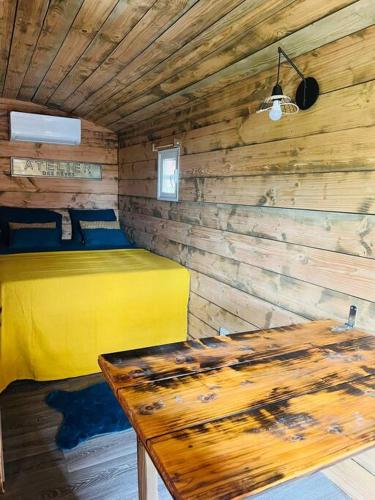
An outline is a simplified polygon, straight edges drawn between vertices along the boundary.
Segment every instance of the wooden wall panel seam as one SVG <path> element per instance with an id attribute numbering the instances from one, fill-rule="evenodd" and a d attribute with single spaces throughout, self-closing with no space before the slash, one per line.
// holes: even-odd
<path id="1" fill-rule="evenodd" d="M 218 332 L 219 333 L 217 329 L 214 328 L 201 318 L 195 314 L 193 313 L 195 312 L 190 311 L 190 314 L 201 321 L 203 323 L 209 328 L 213 328 L 211 329 L 215 330 L 217 336 Z"/>
<path id="2" fill-rule="evenodd" d="M 274 272 L 282 276 L 287 276 L 305 282 L 323 286 L 327 289 L 349 294 L 356 298 L 368 299 L 375 302 L 375 290 L 374 284 L 375 260 L 349 256 L 339 253 L 322 250 L 299 253 L 298 244 L 290 248 L 288 243 L 270 240 L 264 243 L 261 238 L 246 237 L 230 241 L 225 238 L 225 233 L 217 230 L 210 230 L 215 234 L 219 234 L 218 243 L 210 244 L 210 235 L 201 227 L 201 235 L 190 234 L 190 229 L 186 229 L 187 238 L 180 236 L 176 228 L 172 226 L 171 235 L 160 235 L 154 226 L 142 228 L 147 232 L 189 247 L 211 253 L 268 271 Z M 129 222 L 125 222 L 128 228 L 134 229 L 137 225 L 132 226 Z M 328 259 L 332 253 L 333 261 Z M 223 238 L 220 238 L 220 233 L 224 233 Z M 325 261 L 330 263 L 323 267 Z M 248 258 L 246 249 L 248 249 Z M 180 234 L 184 233 L 183 229 Z"/>
<path id="3" fill-rule="evenodd" d="M 238 314 L 236 315 L 231 311 L 223 307 L 212 300 L 208 297 L 206 297 L 198 292 L 200 291 L 190 289 L 190 303 L 189 307 L 191 311 L 195 310 L 193 302 L 197 299 L 201 299 L 207 303 L 208 305 L 212 305 L 216 307 L 225 313 L 238 319 L 242 322 L 247 324 L 249 326 L 244 326 L 241 331 L 245 331 L 249 328 L 259 328 L 259 326 L 255 324 L 252 324 Z M 218 326 L 222 326 L 228 329 L 230 333 L 236 333 L 231 330 L 227 322 L 226 324 L 222 323 Z M 215 320 L 216 323 L 221 322 L 216 319 Z M 223 318 L 223 322 L 226 320 Z"/>
<path id="4" fill-rule="evenodd" d="M 161 223 L 165 220 L 196 225 L 237 234 L 241 234 L 326 250 L 337 251 L 345 254 L 372 258 L 374 254 L 375 236 L 375 216 L 358 214 L 349 214 L 345 213 L 299 210 L 288 208 L 262 207 L 251 207 L 243 205 L 199 204 L 181 202 L 175 207 L 171 204 L 163 211 L 163 202 L 158 201 L 148 205 L 150 199 L 130 197 L 130 204 L 126 203 L 128 198 L 120 195 L 119 202 L 125 221 L 131 216 L 150 216 L 160 219 Z M 346 234 L 342 236 L 344 229 Z"/>
<path id="5" fill-rule="evenodd" d="M 375 79 L 368 82 L 360 83 L 320 96 L 318 104 L 307 110 L 292 116 L 284 116 L 282 122 L 274 122 L 273 127 L 269 128 L 269 120 L 266 112 L 261 115 L 255 113 L 256 108 L 261 100 L 255 102 L 246 116 L 240 116 L 195 129 L 191 129 L 179 135 L 182 145 L 183 154 L 188 154 L 248 145 L 273 143 L 278 140 L 296 139 L 306 136 L 318 135 L 322 133 L 353 129 L 365 126 L 373 126 L 375 122 L 374 114 L 370 112 L 375 103 Z M 152 141 L 123 148 L 125 154 L 134 155 L 135 152 L 141 155 L 142 160 L 156 158 L 152 149 Z M 169 141 L 174 136 L 166 136 L 162 141 Z M 362 113 L 361 122 L 358 122 L 358 113 Z"/>
<path id="6" fill-rule="evenodd" d="M 375 176 L 375 171 L 366 172 L 362 171 L 358 172 L 353 171 L 341 173 L 342 180 L 338 181 L 336 174 L 330 172 L 322 174 L 296 174 L 288 176 L 272 175 L 268 176 L 207 178 L 181 179 L 179 197 L 181 201 L 221 203 L 231 205 L 267 206 L 281 208 L 291 208 L 305 210 L 322 210 L 332 212 L 339 212 L 371 214 L 375 214 L 375 200 L 372 196 L 372 186 Z M 142 181 L 134 180 L 121 181 L 119 180 L 121 194 L 153 198 L 156 191 L 156 181 L 146 183 Z M 346 198 L 343 193 L 347 193 Z"/>
<path id="7" fill-rule="evenodd" d="M 245 292 L 261 302 L 266 301 L 271 305 L 283 308 L 287 311 L 293 311 L 293 314 L 301 314 L 301 307 L 303 303 L 303 316 L 312 319 L 319 319 L 324 311 L 324 318 L 331 317 L 341 320 L 345 319 L 350 303 L 356 303 L 359 307 L 359 321 L 363 327 L 369 330 L 373 329 L 373 323 L 371 319 L 375 314 L 375 304 L 369 301 L 348 296 L 340 292 L 333 292 L 317 285 L 280 275 L 272 271 L 266 271 L 256 267 L 203 251 L 190 248 L 195 252 L 189 252 L 189 248 L 184 245 L 161 239 L 155 236 L 147 235 L 152 241 L 151 245 L 140 238 L 142 233 L 136 230 L 136 241 L 160 254 L 174 259 L 187 267 L 197 271 Z M 305 301 L 301 303 L 300 299 L 308 292 L 318 303 L 317 309 L 315 303 L 310 305 Z M 174 249 L 178 249 L 177 255 L 169 251 L 168 246 L 171 242 Z M 164 241 L 167 246 L 168 251 L 162 250 L 158 242 Z M 268 282 L 277 284 L 274 290 L 269 288 Z M 256 277 L 250 279 L 250 275 L 254 275 L 254 271 Z M 225 266 L 224 274 L 220 269 Z M 279 289 L 280 282 L 283 286 Z M 200 263 L 203 259 L 204 264 Z"/>
<path id="8" fill-rule="evenodd" d="M 285 310 L 285 312 L 291 312 L 287 309 L 281 305 L 263 298 L 258 295 L 251 293 L 247 290 L 243 288 L 238 289 L 242 291 L 248 295 L 263 302 L 267 303 L 280 309 Z M 181 264 L 185 265 L 189 269 L 191 269 L 215 280 L 220 281 L 214 274 L 209 274 L 207 270 L 204 271 L 200 269 L 199 271 L 191 265 L 188 261 L 182 260 Z M 243 262 L 242 264 L 246 264 L 247 267 L 252 267 L 259 270 L 263 271 L 272 272 L 281 276 L 284 276 L 280 273 L 276 273 L 256 266 L 252 266 Z M 242 263 L 233 259 L 227 258 L 222 258 L 228 261 L 232 261 L 240 264 Z M 177 242 L 173 242 L 180 245 L 188 249 L 190 248 L 194 249 L 194 247 L 190 247 Z M 224 281 L 222 282 L 225 283 L 229 286 L 234 287 L 232 285 Z M 304 282 L 303 280 L 299 280 L 295 278 L 291 278 L 294 280 Z M 209 254 L 212 252 L 203 251 L 207 254 Z M 213 255 L 220 257 L 222 257 L 214 253 Z M 286 279 L 290 277 L 285 275 Z M 308 282 L 304 283 L 312 284 Z M 199 248 L 195 250 L 200 250 Z M 312 319 L 311 317 L 307 319 Z"/>
<path id="9" fill-rule="evenodd" d="M 371 248 L 368 248 L 369 254 L 358 254 L 352 252 L 344 251 L 343 247 L 328 248 L 311 243 L 310 244 L 300 241 L 291 241 L 284 232 L 281 238 L 277 238 L 276 236 L 263 234 L 255 232 L 253 233 L 231 229 L 230 227 L 214 227 L 213 225 L 201 224 L 163 217 L 158 215 L 142 214 L 135 213 L 130 210 L 121 209 L 124 217 L 125 223 L 131 227 L 128 221 L 134 219 L 140 219 L 140 220 L 149 218 L 164 225 L 169 222 L 177 224 L 186 224 L 187 230 L 194 228 L 204 230 L 206 228 L 213 231 L 217 231 L 217 234 L 242 235 L 260 239 L 261 240 L 267 240 L 271 242 L 277 242 L 285 244 L 291 244 L 297 247 L 303 247 L 313 249 L 326 251 L 351 256 L 371 259 L 371 260 L 375 258 Z M 279 209 L 274 207 L 261 207 L 269 210 L 286 211 L 290 212 L 291 208 L 283 208 Z M 371 227 L 366 226 L 363 230 L 362 234 L 371 232 Z M 374 219 L 374 233 L 375 231 L 375 216 L 368 216 Z M 300 212 L 309 213 L 315 213 L 315 211 L 302 211 Z M 231 205 L 233 211 L 236 209 L 236 205 Z M 242 205 L 238 205 L 238 207 L 245 207 Z M 357 214 L 347 214 L 350 215 L 359 215 Z M 325 212 L 329 215 L 332 213 Z M 253 208 L 260 208 L 258 207 L 250 207 Z"/>
<path id="10" fill-rule="evenodd" d="M 269 327 L 271 318 L 265 310 L 260 314 L 260 305 L 268 310 L 270 305 L 272 313 L 291 314 L 288 310 L 263 298 L 238 288 L 234 288 L 231 284 L 221 281 L 216 278 L 206 274 L 206 270 L 201 271 L 197 271 L 190 267 L 189 269 L 191 280 L 191 291 L 203 297 L 207 300 L 221 308 L 260 328 L 265 326 Z M 292 320 L 299 321 L 307 319 L 299 315 L 295 315 Z M 253 306 L 258 306 L 256 312 L 251 311 Z M 258 320 L 255 318 L 258 314 Z"/>
<path id="11" fill-rule="evenodd" d="M 182 149 L 180 157 L 180 178 L 226 177 L 264 175 L 282 175 L 286 174 L 338 172 L 349 170 L 375 170 L 375 158 L 371 157 L 372 146 L 371 141 L 375 133 L 375 126 L 368 126 L 317 134 L 289 139 L 279 139 L 272 142 L 272 148 L 277 148 L 277 155 L 273 156 L 273 150 L 269 150 L 270 144 L 266 142 L 255 144 L 235 146 L 229 149 L 222 149 L 186 154 Z M 135 179 L 146 180 L 156 178 L 156 157 L 145 159 L 140 159 L 133 155 L 120 158 L 119 180 Z M 350 150 L 349 140 L 354 148 Z M 120 149 L 122 155 L 127 153 Z"/>

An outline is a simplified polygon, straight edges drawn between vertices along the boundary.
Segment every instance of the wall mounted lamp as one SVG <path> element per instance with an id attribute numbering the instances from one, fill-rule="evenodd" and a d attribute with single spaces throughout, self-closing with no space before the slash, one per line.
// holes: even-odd
<path id="1" fill-rule="evenodd" d="M 272 91 L 272 95 L 263 100 L 258 109 L 257 114 L 268 110 L 270 119 L 274 121 L 278 120 L 284 115 L 296 114 L 300 109 L 305 110 L 310 108 L 315 103 L 319 96 L 319 85 L 315 78 L 311 77 L 305 77 L 281 47 L 278 47 L 278 60 L 277 81 Z M 295 102 L 288 96 L 284 95 L 280 83 L 280 75 L 281 55 L 283 55 L 287 61 L 297 73 L 302 80 L 296 91 Z"/>

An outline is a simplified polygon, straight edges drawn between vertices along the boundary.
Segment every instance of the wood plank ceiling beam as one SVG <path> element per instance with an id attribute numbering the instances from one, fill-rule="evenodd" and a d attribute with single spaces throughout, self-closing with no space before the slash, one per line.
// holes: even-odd
<path id="1" fill-rule="evenodd" d="M 86 99 L 80 98 L 80 88 L 63 102 L 57 102 L 57 92 L 51 99 L 51 103 L 55 102 L 64 106 L 67 110 L 72 110 L 76 104 L 75 100 L 80 103 L 78 113 L 85 114 L 84 108 L 91 110 L 92 102 L 101 102 L 107 98 L 108 93 L 112 94 L 117 92 L 119 87 L 124 87 L 121 75 L 125 75 L 127 86 L 129 79 L 133 80 L 147 71 L 157 65 L 158 61 L 167 58 L 171 52 L 184 45 L 198 33 L 206 28 L 212 21 L 224 15 L 228 8 L 233 8 L 233 4 L 242 3 L 244 0 L 208 0 L 207 2 L 195 4 L 189 11 L 159 37 L 156 43 L 150 45 L 145 49 L 118 73 L 104 85 L 98 89 L 95 88 L 92 94 Z"/>
<path id="2" fill-rule="evenodd" d="M 148 119 L 152 116 L 174 109 L 178 106 L 187 105 L 194 100 L 216 92 L 220 89 L 268 69 L 275 65 L 277 46 L 281 43 L 277 41 L 257 52 L 213 74 L 175 92 L 171 89 L 171 94 L 164 98 L 135 111 L 115 122 L 109 124 L 110 128 L 120 132 L 130 125 Z M 288 53 L 293 58 L 367 27 L 375 24 L 375 3 L 371 0 L 359 0 L 359 1 L 317 21 L 283 38 L 281 44 Z M 366 12 L 366 16 L 362 13 Z"/>
<path id="3" fill-rule="evenodd" d="M 113 78 L 121 71 L 136 57 L 146 48 L 154 43 L 162 33 L 175 23 L 179 18 L 188 12 L 190 8 L 196 4 L 198 0 L 179 0 L 171 3 L 169 0 L 157 0 L 148 11 L 140 20 L 128 34 L 118 45 L 103 64 L 99 66 L 67 100 L 64 106 L 66 110 L 70 111 Z"/>
<path id="4" fill-rule="evenodd" d="M 276 47 L 280 44 L 293 58 L 363 29 L 375 23 L 375 5 L 372 0 L 270 0 L 208 0 L 204 2 L 192 0 L 108 0 L 101 2 L 93 0 L 51 0 L 19 1 L 4 0 L 0 6 L 0 96 L 35 102 L 89 119 L 120 133 L 137 125 L 143 126 L 148 120 L 180 110 L 229 86 L 275 66 Z"/>
<path id="5" fill-rule="evenodd" d="M 2 29 L 0 31 L 0 95 L 2 95 L 9 59 L 12 38 L 15 26 L 16 1 L 10 0 L 3 0 L 0 4 L 0 25 Z"/>
<path id="6" fill-rule="evenodd" d="M 182 135 L 187 131 L 199 127 L 203 127 L 226 120 L 226 121 L 243 116 L 245 110 L 254 111 L 261 100 L 274 83 L 275 75 L 274 67 L 266 71 L 226 87 L 213 95 L 194 100 L 187 106 L 177 108 L 171 113 L 162 114 L 155 118 L 138 123 L 134 126 L 128 128 L 122 136 L 122 145 L 129 145 L 146 141 L 150 135 L 154 141 L 163 140 L 165 136 Z M 311 53 L 306 53 L 293 60 L 306 74 L 313 75 L 319 82 L 321 96 L 326 93 L 371 80 L 375 78 L 375 67 L 372 63 L 372 51 L 375 33 L 375 24 L 369 27 L 316 49 Z M 288 95 L 294 93 L 298 80 L 298 75 L 283 63 L 281 69 L 283 91 Z"/>
<path id="7" fill-rule="evenodd" d="M 112 53 L 116 48 L 124 39 L 152 6 L 155 0 L 138 0 L 137 2 L 125 1 L 121 0 L 115 7 L 102 26 L 100 30 L 76 63 L 61 82 L 49 100 L 49 104 L 60 107 L 69 96 L 92 75 L 95 70 L 110 57 Z"/>
<path id="8" fill-rule="evenodd" d="M 15 98 L 17 95 L 25 74 L 35 46 L 37 42 L 48 8 L 49 0 L 37 0 L 30 2 L 27 0 L 18 0 L 17 9 L 9 57 L 3 92 L 3 97 Z"/>
<path id="9" fill-rule="evenodd" d="M 149 54 L 143 53 L 104 87 L 95 93 L 85 102 L 74 110 L 78 113 L 85 113 L 92 110 L 93 103 L 99 106 L 98 115 L 111 111 L 133 96 L 141 94 L 182 70 L 188 68 L 198 60 L 241 35 L 244 30 L 249 30 L 253 25 L 276 11 L 283 4 L 284 6 L 295 0 L 277 0 L 270 4 L 261 0 L 244 0 L 239 5 L 232 0 L 229 4 L 232 9 L 225 15 L 229 3 L 223 0 L 217 0 L 213 2 L 208 2 L 209 10 L 204 12 L 208 27 L 196 37 L 193 30 L 193 39 L 186 38 L 185 43 L 176 51 L 171 53 L 164 49 L 173 31 L 177 30 L 177 41 L 179 38 L 181 29 L 191 31 L 191 27 L 183 19 L 162 36 L 158 41 L 158 49 L 151 45 L 150 49 L 153 62 L 160 62 L 149 70 L 145 66 L 143 60 Z M 199 3 L 194 10 L 200 13 L 201 9 Z M 198 23 L 202 24 L 202 17 Z M 112 95 L 114 99 L 112 103 Z"/>
<path id="10" fill-rule="evenodd" d="M 31 100 L 61 47 L 63 42 L 73 23 L 83 3 L 83 0 L 66 0 L 64 3 L 59 0 L 52 0 L 51 2 L 37 42 L 26 72 L 19 90 L 17 97 L 22 100 Z"/>
<path id="11" fill-rule="evenodd" d="M 251 4 L 247 4 L 247 11 L 241 17 L 238 9 L 211 28 L 208 33 L 204 33 L 190 44 L 159 68 L 155 68 L 152 74 L 143 76 L 141 82 L 136 82 L 120 92 L 114 99 L 117 105 L 113 107 L 112 101 L 105 103 L 107 109 L 100 107 L 94 112 L 89 113 L 91 119 L 100 119 L 105 113 L 105 123 L 111 123 L 146 106 L 163 99 L 176 92 L 183 89 L 189 90 L 189 86 L 215 74 L 220 79 L 220 71 L 267 46 L 302 27 L 323 15 L 327 14 L 327 4 L 320 1 L 314 3 L 314 9 L 311 9 L 311 0 L 296 0 L 288 1 L 262 2 L 254 8 Z M 332 12 L 337 5 L 342 6 L 343 2 L 339 0 L 334 5 L 330 4 L 328 12 Z M 305 11 L 310 12 L 310 16 L 306 16 Z M 155 81 L 155 72 L 157 77 Z"/>
<path id="12" fill-rule="evenodd" d="M 97 2 L 90 0 L 85 0 L 66 37 L 63 44 L 57 54 L 40 84 L 32 100 L 40 104 L 45 104 L 56 89 L 61 81 L 77 62 L 83 53 L 100 30 L 105 21 L 110 14 L 112 10 L 117 4 L 118 0 L 107 0 L 104 2 Z"/>

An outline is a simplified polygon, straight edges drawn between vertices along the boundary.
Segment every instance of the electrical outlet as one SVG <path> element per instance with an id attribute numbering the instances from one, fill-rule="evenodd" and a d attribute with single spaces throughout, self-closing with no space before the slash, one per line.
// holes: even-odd
<path id="1" fill-rule="evenodd" d="M 230 335 L 230 331 L 227 329 L 223 327 L 220 327 L 219 330 L 219 335 L 224 336 L 228 335 L 229 333 Z"/>

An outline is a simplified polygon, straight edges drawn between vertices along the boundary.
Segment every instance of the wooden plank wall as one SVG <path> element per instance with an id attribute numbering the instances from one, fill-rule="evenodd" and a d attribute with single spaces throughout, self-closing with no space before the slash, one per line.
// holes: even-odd
<path id="1" fill-rule="evenodd" d="M 116 134 L 104 128 L 82 119 L 82 144 L 77 146 L 56 145 L 9 141 L 9 111 L 16 111 L 62 115 L 63 113 L 32 103 L 0 98 L 0 205 L 50 208 L 62 212 L 64 216 L 64 238 L 70 238 L 71 230 L 67 208 L 113 208 L 118 210 L 118 143 Z M 10 177 L 10 160 L 11 156 L 101 163 L 103 167 L 103 177 L 102 181 L 86 180 Z"/>
<path id="2" fill-rule="evenodd" d="M 232 332 L 322 318 L 346 319 L 350 303 L 359 307 L 358 325 L 374 332 L 375 306 L 375 67 L 373 63 L 375 27 L 371 26 L 300 55 L 295 61 L 305 74 L 318 78 L 322 94 L 313 108 L 275 123 L 255 112 L 260 100 L 271 92 L 276 69 L 266 70 L 195 101 L 191 105 L 138 124 L 120 137 L 119 162 L 120 214 L 137 243 L 180 262 L 191 270 L 191 294 L 189 316 L 189 332 L 192 337 L 215 335 L 221 325 Z M 169 144 L 173 136 L 182 140 L 180 203 L 156 201 L 156 162 L 151 143 Z M 293 70 L 284 64 L 282 70 L 283 92 L 293 94 L 299 82 Z"/>

